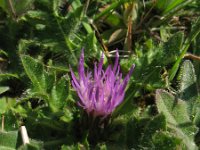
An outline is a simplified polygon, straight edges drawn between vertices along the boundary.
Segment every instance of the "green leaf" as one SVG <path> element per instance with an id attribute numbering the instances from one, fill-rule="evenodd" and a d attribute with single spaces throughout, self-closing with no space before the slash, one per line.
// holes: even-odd
<path id="1" fill-rule="evenodd" d="M 12 79 L 14 78 L 15 79 L 19 79 L 19 76 L 17 74 L 5 73 L 1 73 L 0 76 L 0 81 Z"/>
<path id="2" fill-rule="evenodd" d="M 5 113 L 7 109 L 7 105 L 5 97 L 3 100 L 1 97 L 0 102 L 0 114 L 4 114 Z"/>
<path id="3" fill-rule="evenodd" d="M 115 42 L 120 40 L 125 36 L 127 31 L 124 29 L 121 28 L 117 29 L 112 29 L 104 31 L 102 34 L 103 39 L 109 44 L 111 45 Z"/>
<path id="4" fill-rule="evenodd" d="M 21 1 L 13 0 L 6 1 L 8 0 L 1 0 L 0 4 L 0 8 L 1 6 L 5 12 L 6 11 L 9 15 L 14 17 L 15 18 L 20 16 L 28 10 L 32 4 L 33 4 L 34 0 L 25 0 Z"/>
<path id="5" fill-rule="evenodd" d="M 5 11 L 6 7 L 6 0 L 1 0 L 0 3 L 0 7 L 4 9 Z"/>
<path id="6" fill-rule="evenodd" d="M 34 0 L 25 0 L 21 1 L 16 1 L 15 4 L 15 9 L 18 16 L 24 13 L 29 9 L 32 4 L 33 4 Z"/>
<path id="7" fill-rule="evenodd" d="M 185 61 L 184 61 L 182 65 L 181 66 L 181 67 L 178 78 L 179 88 L 179 95 L 180 99 L 186 100 L 187 101 L 194 102 L 194 98 L 197 98 L 198 94 L 196 82 L 197 81 L 195 72 L 193 64 L 192 65 L 191 61 L 187 60 Z"/>
<path id="8" fill-rule="evenodd" d="M 69 81 L 65 78 L 67 77 L 62 77 L 53 87 L 51 93 L 51 98 L 49 102 L 51 109 L 55 112 L 56 112 L 62 109 L 63 107 L 66 103 L 66 98 L 68 97 L 69 91 Z"/>
<path id="9" fill-rule="evenodd" d="M 163 60 L 163 62 L 161 63 L 167 64 L 175 61 L 178 56 L 179 56 L 181 52 L 181 48 L 183 44 L 184 35 L 183 32 L 178 32 L 174 34 L 172 35 L 174 36 L 170 37 L 170 38 L 166 43 L 165 42 L 163 46 L 164 56 L 162 56 L 166 58 L 167 59 Z"/>
<path id="10" fill-rule="evenodd" d="M 27 145 L 22 145 L 22 146 L 17 149 L 19 150 L 41 150 L 41 148 L 36 146 L 32 144 L 25 144 Z"/>
<path id="11" fill-rule="evenodd" d="M 121 0 L 113 2 L 110 6 L 105 9 L 100 13 L 94 17 L 94 21 L 97 21 L 98 20 L 105 15 L 106 15 L 112 11 L 114 9 L 115 9 L 121 5 L 129 1 L 130 0 Z"/>
<path id="12" fill-rule="evenodd" d="M 161 90 L 157 90 L 156 93 L 156 103 L 159 113 L 163 113 L 165 116 L 168 124 L 167 125 L 174 133 L 178 137 L 184 141 L 182 142 L 186 145 L 187 149 L 194 150 L 198 149 L 194 141 L 194 137 L 197 131 L 197 127 L 193 125 L 187 112 L 187 106 L 186 102 L 182 100 L 177 98 L 171 94 L 165 91 Z"/>
<path id="13" fill-rule="evenodd" d="M 32 139 L 29 141 L 31 142 L 24 145 L 22 145 L 17 149 L 20 150 L 39 150 L 43 149 L 43 143 L 41 141 L 37 141 Z"/>
<path id="14" fill-rule="evenodd" d="M 10 88 L 7 86 L 1 86 L 0 89 L 0 94 L 1 94 L 9 90 Z"/>
<path id="15" fill-rule="evenodd" d="M 89 55 L 91 56 L 89 57 L 97 57 L 97 54 L 100 54 L 100 51 L 97 46 L 97 40 L 95 36 L 95 34 L 96 33 L 92 32 L 88 34 L 87 35 L 82 42 L 82 45 L 85 50 L 88 50 L 86 51 L 85 52 L 86 56 Z"/>
<path id="16" fill-rule="evenodd" d="M 177 59 L 170 72 L 169 80 L 172 81 L 174 78 L 177 72 L 182 59 L 187 51 L 192 41 L 197 37 L 200 32 L 200 16 L 194 24 L 192 28 L 192 30 L 186 40 L 185 40 L 183 45 L 181 49 L 181 53 L 179 57 Z"/>
<path id="17" fill-rule="evenodd" d="M 104 137 L 107 137 L 108 141 L 113 141 L 114 144 L 114 140 L 117 145 L 124 145 L 126 142 L 126 133 L 127 135 L 126 130 L 127 118 L 128 114 L 127 116 L 123 115 L 118 117 L 117 117 L 113 120 L 111 125 L 110 126 L 110 130 L 109 128 L 108 132 L 105 133 Z M 99 133 L 101 133 L 100 131 Z"/>
<path id="18" fill-rule="evenodd" d="M 2 114 L 1 113 L 0 122 L 3 123 L 4 123 L 4 130 L 7 131 L 11 131 L 15 130 L 19 128 L 19 124 L 18 124 L 19 122 L 17 121 L 20 121 L 15 118 L 17 117 L 13 115 L 15 114 L 11 111 L 6 111 L 8 112 L 3 111 L 6 113 Z M 0 111 L 2 111 L 2 108 L 0 108 L 1 109 Z"/>
<path id="19" fill-rule="evenodd" d="M 189 60 L 185 60 L 187 61 L 184 61 L 179 72 L 178 80 L 179 86 L 179 98 L 186 101 L 188 105 L 188 112 L 191 117 L 193 116 L 195 112 L 194 112 L 198 105 L 197 106 L 197 101 L 196 101 L 198 97 L 197 81 L 195 72 L 193 64 Z"/>
<path id="20" fill-rule="evenodd" d="M 0 149 L 5 150 L 15 150 L 16 148 L 18 135 L 18 131 L 14 131 L 4 132 L 0 131 Z"/>
<path id="21" fill-rule="evenodd" d="M 0 114 L 4 114 L 6 112 L 7 108 L 7 102 L 6 98 L 4 98 L 2 99 L 1 97 L 0 102 Z"/>
<path id="22" fill-rule="evenodd" d="M 196 107 L 196 110 L 195 115 L 193 121 L 196 125 L 196 126 L 200 127 L 200 106 L 199 103 Z"/>
<path id="23" fill-rule="evenodd" d="M 53 0 L 53 9 L 54 15 L 56 15 L 58 17 L 68 15 L 68 13 L 70 13 L 77 9 L 77 8 L 82 6 L 81 2 L 79 1 L 81 0 L 77 0 L 69 1 L 66 3 L 72 7 L 70 10 L 66 10 L 66 13 L 61 13 L 60 8 L 64 6 L 62 5 L 66 5 L 65 2 L 66 1 L 60 0 L 61 1 L 55 0 Z M 64 9 L 66 9 L 65 7 Z"/>
<path id="24" fill-rule="evenodd" d="M 155 149 L 164 150 L 175 150 L 179 149 L 181 144 L 181 140 L 177 138 L 174 136 L 173 136 L 166 132 L 156 132 L 153 136 L 152 140 L 153 142 L 154 147 Z"/>
<path id="25" fill-rule="evenodd" d="M 1 58 L 2 56 L 7 58 L 8 57 L 8 53 L 5 51 L 1 49 L 0 50 L 0 54 Z"/>
<path id="26" fill-rule="evenodd" d="M 137 118 L 133 118 L 129 120 L 127 124 L 126 134 L 127 138 L 126 136 L 126 142 L 129 149 L 133 148 L 138 149 L 139 149 L 140 139 L 144 130 L 145 125 L 147 124 L 150 119 L 148 118 L 143 118 L 139 119 Z"/>
<path id="27" fill-rule="evenodd" d="M 163 13 L 165 13 L 169 11 L 177 6 L 183 2 L 187 0 L 157 0 L 156 3 L 156 7 L 161 10 L 162 10 Z"/>
<path id="28" fill-rule="evenodd" d="M 21 55 L 21 60 L 25 71 L 29 78 L 32 82 L 35 89 L 41 93 L 44 94 L 46 94 L 46 91 L 47 93 L 50 88 L 51 90 L 52 84 L 54 80 L 44 69 L 44 68 L 43 64 L 37 61 L 31 57 L 27 55 Z"/>
<path id="29" fill-rule="evenodd" d="M 35 21 L 33 22 L 38 23 L 38 21 L 41 21 L 41 24 L 43 20 L 43 24 L 45 21 L 45 24 L 47 20 L 45 20 L 49 18 L 49 17 L 48 13 L 43 11 L 37 10 L 38 11 L 36 11 L 32 10 L 28 11 L 26 15 L 25 20 L 30 22 Z M 31 19 L 33 20 L 30 20 Z"/>
<path id="30" fill-rule="evenodd" d="M 69 123 L 73 118 L 73 114 L 72 113 L 68 108 L 64 108 L 63 113 L 64 113 L 62 117 L 60 117 L 60 120 L 65 121 L 63 122 Z"/>
<path id="31" fill-rule="evenodd" d="M 151 146 L 151 141 L 152 137 L 154 134 L 155 133 L 161 130 L 165 131 L 166 129 L 166 120 L 164 115 L 162 114 L 160 114 L 154 117 L 148 122 L 147 123 L 144 129 L 143 136 L 141 138 L 141 142 L 142 144 L 140 145 L 144 145 L 148 147 L 149 146 Z"/>
<path id="32" fill-rule="evenodd" d="M 124 26 L 123 25 L 123 18 L 121 18 L 117 15 L 118 14 L 110 13 L 108 17 L 106 17 L 105 22 L 114 27 Z"/>
<path id="33" fill-rule="evenodd" d="M 0 97 L 0 114 L 3 114 L 7 111 L 12 107 L 15 105 L 16 101 L 16 99 L 6 97 L 2 97 L 1 99 Z"/>
<path id="34" fill-rule="evenodd" d="M 62 145 L 61 150 L 78 150 L 85 149 L 85 147 L 84 146 L 80 144 L 75 144 L 77 145 L 69 145 L 71 146 L 67 145 Z"/>
<path id="35" fill-rule="evenodd" d="M 78 46 L 79 46 L 80 41 L 78 33 L 80 29 L 82 12 L 83 10 L 83 6 L 76 8 L 76 10 L 69 14 L 69 16 L 67 18 L 63 19 L 59 17 L 55 14 L 54 14 L 58 28 L 59 32 L 61 32 L 61 33 L 63 37 L 65 42 L 65 46 L 67 47 L 68 51 L 69 52 L 72 59 L 74 59 L 75 62 L 78 62 L 77 58 L 74 52 L 74 49 Z"/>

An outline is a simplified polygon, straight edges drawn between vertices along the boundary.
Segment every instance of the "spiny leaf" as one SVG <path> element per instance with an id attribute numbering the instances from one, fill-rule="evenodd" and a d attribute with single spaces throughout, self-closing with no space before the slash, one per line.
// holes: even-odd
<path id="1" fill-rule="evenodd" d="M 21 55 L 21 60 L 25 71 L 32 83 L 36 91 L 37 91 L 42 94 L 46 95 L 46 91 L 47 92 L 52 88 L 53 80 L 54 82 L 54 77 L 50 74 L 45 71 L 43 64 L 39 62 L 31 57 L 27 55 Z"/>
<path id="2" fill-rule="evenodd" d="M 47 92 L 44 90 L 46 89 L 45 82 L 44 68 L 42 64 L 38 62 L 31 57 L 27 55 L 22 55 L 21 57 L 22 63 L 26 73 L 31 81 L 32 81 L 33 85 L 39 90 L 37 91 L 45 92 L 43 93 Z"/>

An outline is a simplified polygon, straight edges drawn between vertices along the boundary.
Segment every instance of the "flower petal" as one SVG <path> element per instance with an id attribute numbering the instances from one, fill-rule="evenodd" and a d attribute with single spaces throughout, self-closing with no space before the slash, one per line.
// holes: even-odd
<path id="1" fill-rule="evenodd" d="M 70 67 L 70 70 L 72 78 L 72 85 L 76 91 L 80 99 L 77 104 L 84 109 L 87 113 L 91 114 L 95 117 L 100 115 L 103 119 L 104 118 L 111 114 L 119 104 L 123 101 L 125 93 L 125 89 L 127 85 L 131 75 L 134 69 L 135 65 L 132 65 L 132 66 L 129 71 L 124 80 L 122 82 L 122 73 L 120 72 L 119 59 L 119 54 L 117 49 L 116 54 L 116 56 L 114 66 L 112 68 L 110 64 L 104 72 L 103 67 L 104 54 L 102 52 L 102 55 L 97 67 L 97 65 L 95 62 L 94 67 L 93 78 L 92 76 L 92 72 L 87 72 L 85 75 L 84 64 L 84 50 L 82 49 L 81 55 L 80 57 L 78 70 L 79 76 L 79 81 L 76 77 L 74 73 Z"/>

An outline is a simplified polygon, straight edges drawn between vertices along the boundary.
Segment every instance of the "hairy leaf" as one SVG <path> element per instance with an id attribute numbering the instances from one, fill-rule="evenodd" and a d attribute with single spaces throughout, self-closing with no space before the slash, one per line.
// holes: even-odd
<path id="1" fill-rule="evenodd" d="M 50 106 L 52 109 L 52 110 L 56 112 L 57 111 L 61 110 L 65 104 L 66 103 L 66 99 L 69 93 L 69 81 L 66 80 L 65 77 L 62 77 L 53 87 L 51 93 L 51 98 L 49 102 Z"/>
<path id="2" fill-rule="evenodd" d="M 156 93 L 156 104 L 159 112 L 164 114 L 166 118 L 168 124 L 167 125 L 174 133 L 178 137 L 183 140 L 183 141 L 187 148 L 193 150 L 197 149 L 197 147 L 194 141 L 194 137 L 197 131 L 197 127 L 193 124 L 187 112 L 187 106 L 186 102 L 182 100 L 177 98 L 171 94 L 165 91 L 161 90 L 157 90 Z"/>
<path id="3" fill-rule="evenodd" d="M 0 131 L 0 149 L 9 150 L 15 150 L 17 145 L 18 131 L 14 131 L 4 132 Z"/>
<path id="4" fill-rule="evenodd" d="M 46 72 L 43 65 L 42 64 L 31 57 L 27 55 L 22 55 L 21 58 L 24 69 L 26 73 L 31 81 L 33 85 L 36 90 L 43 94 L 47 94 L 45 93 L 48 92 L 49 88 L 50 90 L 52 86 L 52 81 L 54 81 L 54 80 L 51 75 Z"/>

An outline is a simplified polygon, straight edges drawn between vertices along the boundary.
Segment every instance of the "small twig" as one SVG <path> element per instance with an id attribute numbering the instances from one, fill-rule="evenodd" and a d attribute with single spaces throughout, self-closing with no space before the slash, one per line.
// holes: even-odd
<path id="1" fill-rule="evenodd" d="M 144 1 L 142 2 L 145 9 L 145 6 L 146 8 L 145 2 L 146 1 L 142 0 Z"/>
<path id="2" fill-rule="evenodd" d="M 128 20 L 128 25 L 127 38 L 126 36 L 127 40 L 128 51 L 131 51 L 132 47 L 132 15 L 131 15 Z"/>
<path id="3" fill-rule="evenodd" d="M 184 55 L 184 58 L 192 59 L 195 60 L 200 61 L 200 56 L 198 56 L 191 54 L 188 53 Z"/>
<path id="4" fill-rule="evenodd" d="M 162 41 L 162 38 L 161 40 L 160 36 L 157 35 L 149 29 L 148 29 L 150 33 L 150 35 L 151 35 L 159 41 Z"/>
<path id="5" fill-rule="evenodd" d="M 1 118 L 2 116 L 1 128 L 2 126 L 1 130 L 4 131 L 5 118 L 4 114 L 2 114 Z"/>
<path id="6" fill-rule="evenodd" d="M 110 55 L 109 54 L 108 48 L 106 46 L 103 41 L 103 39 L 102 39 L 100 34 L 96 26 L 94 25 L 93 20 L 90 20 L 90 24 L 91 26 L 95 32 L 96 37 L 99 42 L 101 45 L 103 49 L 106 56 Z"/>
<path id="7" fill-rule="evenodd" d="M 21 126 L 20 130 L 21 132 L 22 140 L 24 145 L 30 143 L 29 139 L 26 128 L 25 126 Z"/>
<path id="8" fill-rule="evenodd" d="M 139 28 L 143 23 L 149 15 L 150 13 L 153 9 L 156 3 L 155 2 L 149 10 L 144 17 L 143 16 L 139 23 L 136 27 L 135 31 L 136 30 L 139 29 Z"/>
<path id="9" fill-rule="evenodd" d="M 8 0 L 9 5 L 11 12 L 15 19 L 16 19 L 17 16 L 13 5 L 13 1 L 12 0 Z"/>
<path id="10" fill-rule="evenodd" d="M 0 62 L 6 62 L 6 59 L 4 59 L 0 57 Z"/>
<path id="11" fill-rule="evenodd" d="M 177 26 L 173 27 L 165 27 L 165 29 L 178 30 L 183 30 L 188 29 L 186 27 L 182 26 Z M 151 28 L 150 30 L 153 32 L 154 31 L 160 31 L 160 28 Z"/>
<path id="12" fill-rule="evenodd" d="M 87 0 L 84 8 L 84 12 L 83 10 L 85 17 L 86 15 L 90 1 L 91 0 Z"/>
<path id="13" fill-rule="evenodd" d="M 111 58 L 112 57 L 116 57 L 115 53 L 118 51 L 119 52 L 124 53 L 126 53 L 121 55 L 120 53 L 119 57 L 122 58 L 129 58 L 131 53 L 130 51 L 120 50 L 112 50 L 114 51 L 110 51 L 108 56 Z"/>
<path id="14" fill-rule="evenodd" d="M 108 52 L 111 54 L 116 53 L 118 51 L 118 52 L 131 53 L 131 52 L 123 50 L 111 50 L 113 51 Z"/>

